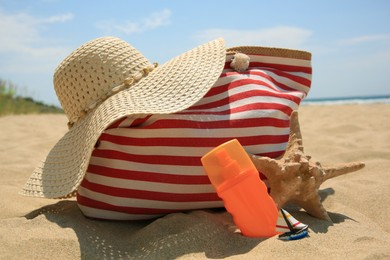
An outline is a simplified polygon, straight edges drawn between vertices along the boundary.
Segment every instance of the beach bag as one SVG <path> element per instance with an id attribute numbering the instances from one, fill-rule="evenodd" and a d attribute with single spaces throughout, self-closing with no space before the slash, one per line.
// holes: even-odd
<path id="1" fill-rule="evenodd" d="M 290 131 L 289 122 L 290 114 L 299 107 L 301 101 L 309 92 L 312 74 L 310 53 L 300 51 L 274 48 L 254 47 L 237 47 L 228 50 L 225 66 L 219 78 L 210 90 L 199 102 L 187 109 L 174 114 L 140 114 L 122 118 L 113 123 L 101 134 L 90 159 L 87 171 L 77 193 L 77 202 L 84 215 L 93 218 L 115 220 L 137 220 L 154 218 L 170 213 L 198 209 L 223 207 L 223 203 L 216 193 L 203 169 L 200 158 L 213 148 L 232 139 L 237 139 L 248 153 L 276 158 L 284 154 Z M 241 71 L 231 68 L 231 62 L 237 53 L 245 53 L 249 58 L 248 67 Z"/>

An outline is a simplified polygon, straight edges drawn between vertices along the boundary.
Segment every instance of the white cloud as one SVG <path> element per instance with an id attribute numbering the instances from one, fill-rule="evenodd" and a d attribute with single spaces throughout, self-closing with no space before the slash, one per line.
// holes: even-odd
<path id="1" fill-rule="evenodd" d="M 0 51 L 6 52 L 14 49 L 18 49 L 23 46 L 27 45 L 38 40 L 38 33 L 35 20 L 31 17 L 23 13 L 14 15 L 8 15 L 0 11 L 0 35 L 2 35 L 2 39 L 0 42 Z"/>
<path id="2" fill-rule="evenodd" d="M 73 14 L 68 13 L 55 16 L 43 17 L 37 17 L 24 13 L 10 14 L 6 13 L 0 9 L 0 34 L 2 38 L 0 42 L 0 57 L 2 57 L 2 61 L 0 64 L 0 68 L 3 73 L 8 72 L 15 72 L 16 69 L 22 70 L 24 64 L 29 64 L 30 70 L 39 71 L 47 70 L 48 64 L 55 61 L 56 63 L 58 55 L 62 56 L 69 51 L 63 47 L 51 46 L 52 40 L 42 35 L 41 30 L 44 25 L 65 22 L 73 19 Z"/>
<path id="3" fill-rule="evenodd" d="M 374 34 L 372 35 L 364 35 L 352 38 L 344 39 L 343 39 L 339 41 L 338 42 L 339 45 L 354 45 L 371 42 L 385 42 L 390 43 L 390 34 Z"/>
<path id="4" fill-rule="evenodd" d="M 141 28 L 146 29 L 154 29 L 159 27 L 168 25 L 170 24 L 170 20 L 171 12 L 169 9 L 165 9 L 159 12 L 152 13 L 150 16 L 143 19 L 141 24 Z"/>
<path id="5" fill-rule="evenodd" d="M 162 11 L 152 13 L 139 21 L 132 21 L 130 20 L 119 22 L 112 20 L 107 20 L 101 21 L 97 23 L 97 27 L 102 30 L 107 34 L 115 33 L 116 32 L 123 33 L 129 35 L 135 33 L 139 33 L 150 30 L 155 29 L 159 27 L 165 26 L 170 24 L 171 10 L 167 9 L 160 10 Z"/>
<path id="6" fill-rule="evenodd" d="M 225 39 L 227 46 L 244 45 L 256 45 L 291 48 L 302 48 L 303 46 L 308 40 L 312 34 L 312 32 L 303 28 L 283 26 L 253 30 L 217 29 L 210 29 L 199 32 L 193 36 L 194 38 L 201 42 L 206 42 L 221 37 Z"/>
<path id="7" fill-rule="evenodd" d="M 43 23 L 50 23 L 65 22 L 73 19 L 74 17 L 75 16 L 71 13 L 68 13 L 64 14 L 55 16 L 51 16 L 40 20 L 42 24 Z"/>

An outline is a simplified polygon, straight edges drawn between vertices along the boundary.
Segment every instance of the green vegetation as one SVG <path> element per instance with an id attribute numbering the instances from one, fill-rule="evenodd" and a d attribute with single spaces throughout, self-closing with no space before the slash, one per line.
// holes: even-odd
<path id="1" fill-rule="evenodd" d="M 36 101 L 29 97 L 23 97 L 17 94 L 17 88 L 12 82 L 8 82 L 0 79 L 0 116 L 11 114 L 20 114 L 43 113 L 63 113 L 63 110 L 57 107 L 52 105 L 48 105 L 38 101 Z"/>

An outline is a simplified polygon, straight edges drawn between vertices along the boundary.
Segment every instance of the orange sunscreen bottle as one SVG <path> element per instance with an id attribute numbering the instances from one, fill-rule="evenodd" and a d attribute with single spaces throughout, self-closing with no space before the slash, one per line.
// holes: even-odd
<path id="1" fill-rule="evenodd" d="M 244 235 L 248 237 L 270 237 L 278 234 L 275 229 L 278 216 L 278 210 L 273 200 L 268 194 L 266 185 L 262 181 L 256 168 L 240 143 L 234 139 L 215 148 L 201 158 L 203 166 L 212 184 L 216 190 L 220 198 L 222 198 L 226 209 L 233 217 L 235 223 Z"/>

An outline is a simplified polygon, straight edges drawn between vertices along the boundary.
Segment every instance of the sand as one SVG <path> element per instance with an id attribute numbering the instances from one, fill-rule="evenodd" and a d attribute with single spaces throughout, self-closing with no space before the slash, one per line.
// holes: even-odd
<path id="1" fill-rule="evenodd" d="M 290 207 L 289 211 L 297 218 L 310 226 L 310 237 L 301 240 L 284 242 L 274 237 L 266 239 L 247 238 L 239 234 L 235 234 L 228 228 L 232 223 L 231 215 L 222 210 L 202 210 L 168 215 L 154 221 L 128 222 L 112 222 L 91 220 L 83 217 L 74 200 L 53 200 L 24 197 L 17 194 L 34 168 L 59 138 L 67 131 L 65 115 L 29 115 L 0 117 L 0 172 L 1 176 L 0 189 L 0 259 L 110 259 L 133 258 L 156 259 L 226 258 L 237 259 L 285 259 L 289 258 L 328 259 L 390 259 L 390 104 L 368 104 L 363 105 L 301 106 L 299 111 L 305 151 L 323 164 L 353 161 L 365 161 L 366 167 L 362 170 L 329 180 L 321 186 L 320 192 L 333 223 L 316 219 L 295 207 Z"/>

